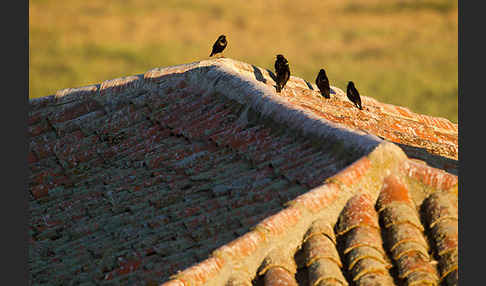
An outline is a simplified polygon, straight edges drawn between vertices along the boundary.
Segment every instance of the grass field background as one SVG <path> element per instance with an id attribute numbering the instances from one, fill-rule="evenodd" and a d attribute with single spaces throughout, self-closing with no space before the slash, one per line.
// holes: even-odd
<path id="1" fill-rule="evenodd" d="M 84 86 L 119 77 L 143 73 L 153 68 L 199 61 L 208 57 L 213 43 L 219 34 L 226 34 L 229 42 L 224 56 L 273 70 L 275 54 L 283 53 L 289 61 L 292 75 L 314 82 L 318 69 L 325 67 L 331 84 L 345 90 L 347 81 L 353 80 L 362 95 L 370 96 L 384 102 L 408 107 L 415 112 L 444 117 L 457 123 L 458 101 L 458 16 L 457 2 L 449 0 L 336 0 L 324 1 L 266 0 L 201 1 L 189 0 L 29 0 L 29 99 L 49 95 L 63 88 Z"/>

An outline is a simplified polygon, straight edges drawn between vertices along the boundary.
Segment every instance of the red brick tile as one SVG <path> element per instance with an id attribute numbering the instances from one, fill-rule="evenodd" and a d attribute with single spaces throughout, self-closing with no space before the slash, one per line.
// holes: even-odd
<path id="1" fill-rule="evenodd" d="M 34 111 L 36 112 L 29 113 L 28 122 L 28 126 L 33 125 L 40 122 L 47 117 L 47 113 L 44 111 Z"/>
<path id="2" fill-rule="evenodd" d="M 54 95 L 51 95 L 42 97 L 39 98 L 29 99 L 29 111 L 31 112 L 43 109 L 55 103 L 56 100 Z"/>
<path id="3" fill-rule="evenodd" d="M 34 137 L 47 132 L 53 130 L 52 128 L 47 121 L 48 120 L 42 120 L 41 122 L 33 125 L 31 125 L 28 127 L 28 131 L 29 137 Z"/>
<path id="4" fill-rule="evenodd" d="M 458 132 L 458 124 L 453 123 L 450 121 L 446 119 L 442 118 L 438 119 L 441 121 L 444 127 L 444 129 L 453 132 Z"/>
<path id="5" fill-rule="evenodd" d="M 211 130 L 214 132 L 213 133 L 209 135 L 210 140 L 217 143 L 217 144 L 225 146 L 229 143 L 229 141 L 231 134 L 241 131 L 242 128 L 235 125 L 231 124 L 225 126 L 221 126 L 217 123 L 218 127 L 217 128 L 211 129 L 211 128 L 206 130 Z"/>
<path id="6" fill-rule="evenodd" d="M 49 118 L 53 123 L 59 123 L 74 119 L 80 116 L 88 113 L 102 108 L 101 104 L 94 100 L 87 100 L 89 101 L 77 102 L 69 105 L 50 115 Z"/>
<path id="7" fill-rule="evenodd" d="M 458 144 L 458 138 L 457 134 L 455 134 L 443 133 L 439 131 L 435 131 L 434 134 L 442 143 L 447 144 L 451 144 L 457 146 Z"/>
<path id="8" fill-rule="evenodd" d="M 35 185 L 35 186 L 31 188 L 31 192 L 35 199 L 38 199 L 43 197 L 48 196 L 48 192 L 49 188 L 44 185 L 40 184 L 39 185 Z"/>
<path id="9" fill-rule="evenodd" d="M 116 269 L 115 270 L 117 273 L 117 275 L 124 275 L 135 271 L 140 267 L 141 261 L 142 260 L 132 260 L 128 261 L 119 263 L 122 265 Z"/>
<path id="10" fill-rule="evenodd" d="M 37 156 L 31 151 L 29 151 L 27 159 L 28 163 L 29 164 L 37 162 L 38 160 Z"/>
<path id="11" fill-rule="evenodd" d="M 395 108 L 398 112 L 401 115 L 408 118 L 415 118 L 414 114 L 407 108 L 406 108 L 399 106 L 395 106 Z"/>

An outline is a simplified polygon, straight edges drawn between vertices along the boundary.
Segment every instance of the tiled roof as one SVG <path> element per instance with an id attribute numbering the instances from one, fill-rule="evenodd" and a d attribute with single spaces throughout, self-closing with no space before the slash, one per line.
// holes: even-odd
<path id="1" fill-rule="evenodd" d="M 151 285 L 172 279 L 166 285 L 235 285 L 253 283 L 278 284 L 285 278 L 291 283 L 345 284 L 355 280 L 361 283 L 393 283 L 403 279 L 411 281 L 435 281 L 442 278 L 454 280 L 457 275 L 457 179 L 457 147 L 457 126 L 444 119 L 417 115 L 403 108 L 380 103 L 368 97 L 363 98 L 364 111 L 354 108 L 340 89 L 334 87 L 330 100 L 321 99 L 314 85 L 293 76 L 281 94 L 274 93 L 272 75 L 266 70 L 230 59 L 218 59 L 160 69 L 83 88 L 63 90 L 52 96 L 31 100 L 29 113 L 30 231 L 29 261 L 31 280 L 37 284 L 65 284 L 97 281 L 102 284 Z M 449 172 L 430 167 L 412 157 L 418 158 Z M 398 143 L 402 149 L 379 138 Z"/>

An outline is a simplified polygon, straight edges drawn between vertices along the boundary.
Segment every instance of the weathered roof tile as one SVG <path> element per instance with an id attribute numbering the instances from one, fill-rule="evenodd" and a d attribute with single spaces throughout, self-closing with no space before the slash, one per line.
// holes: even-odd
<path id="1" fill-rule="evenodd" d="M 294 285 L 310 282 L 320 285 L 394 285 L 398 280 L 413 285 L 441 280 L 457 284 L 457 176 L 408 159 L 403 152 L 437 166 L 449 166 L 446 171 L 455 170 L 457 155 L 457 125 L 443 119 L 419 115 L 405 108 L 385 104 L 363 96 L 364 111 L 357 110 L 347 100 L 343 91 L 333 86 L 332 98 L 324 101 L 313 84 L 294 76 L 281 94 L 273 93 L 273 78 L 267 70 L 225 58 L 166 68 L 157 68 L 143 74 L 106 81 L 98 85 L 60 91 L 54 96 L 32 100 L 29 112 L 30 145 L 29 149 L 30 235 L 29 263 L 32 280 L 39 284 L 57 281 L 63 284 L 95 282 L 121 284 L 160 283 L 175 276 L 164 285 L 247 285 L 251 283 L 288 283 Z M 379 138 L 401 144 L 399 148 Z M 438 266 L 430 259 L 438 256 Z"/>

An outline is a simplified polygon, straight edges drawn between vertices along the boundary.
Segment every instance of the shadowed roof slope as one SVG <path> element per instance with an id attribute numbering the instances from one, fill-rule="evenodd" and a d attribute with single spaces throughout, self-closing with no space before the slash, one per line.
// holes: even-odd
<path id="1" fill-rule="evenodd" d="M 320 269 L 312 255 L 298 250 L 326 243 L 313 236 L 324 228 L 332 238 L 338 217 L 345 221 L 350 215 L 339 216 L 348 200 L 360 193 L 368 194 L 367 207 L 374 206 L 380 189 L 389 184 L 410 196 L 407 205 L 415 207 L 425 220 L 420 217 L 417 229 L 430 217 L 441 219 L 434 206 L 422 209 L 431 194 L 457 192 L 457 177 L 409 159 L 400 148 L 381 139 L 396 141 L 410 157 L 416 157 L 454 173 L 457 169 L 457 126 L 442 119 L 425 117 L 411 113 L 407 117 L 403 108 L 382 104 L 367 97 L 363 98 L 364 112 L 352 107 L 341 90 L 334 87 L 331 100 L 321 99 L 315 86 L 293 76 L 281 94 L 276 95 L 271 72 L 227 58 L 150 70 L 144 74 L 106 81 L 98 85 L 59 91 L 56 95 L 31 100 L 29 113 L 30 235 L 29 261 L 31 280 L 38 284 L 57 282 L 63 284 L 97 281 L 102 284 L 146 284 L 163 282 L 178 271 L 194 265 L 176 276 L 170 283 L 221 285 L 229 283 L 270 283 L 273 278 L 295 273 L 300 282 L 319 278 Z M 397 262 L 398 273 L 390 273 L 390 279 L 433 279 L 442 275 L 448 280 L 454 270 L 454 247 L 439 243 L 436 257 L 441 265 L 429 267 L 430 273 L 402 270 Z M 360 270 L 341 271 L 341 266 L 347 263 L 340 233 L 334 243 L 335 279 L 379 279 L 365 275 L 369 265 L 359 259 L 353 262 Z M 386 245 L 383 249 L 383 265 L 375 265 L 375 275 L 392 264 Z M 442 236 L 431 230 L 423 235 L 431 240 Z M 403 253 L 409 253 L 426 246 L 418 244 Z M 450 217 L 457 218 L 457 209 L 451 211 Z M 377 229 L 387 230 L 387 226 L 373 225 Z M 441 224 L 432 220 L 430 229 Z M 383 211 L 385 220 L 389 218 L 388 211 Z"/>

